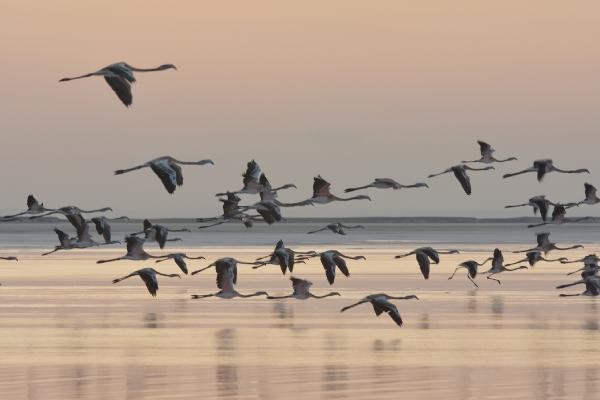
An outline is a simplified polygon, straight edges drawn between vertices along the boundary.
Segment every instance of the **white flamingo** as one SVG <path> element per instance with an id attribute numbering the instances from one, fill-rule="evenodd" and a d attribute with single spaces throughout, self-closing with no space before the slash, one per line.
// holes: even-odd
<path id="1" fill-rule="evenodd" d="M 293 277 L 290 277 L 290 281 L 292 282 L 293 292 L 292 294 L 285 296 L 267 296 L 267 299 L 278 299 L 293 298 L 301 300 L 305 300 L 309 298 L 313 298 L 320 299 L 332 296 L 340 296 L 340 292 L 331 292 L 327 294 L 319 296 L 315 295 L 310 292 L 310 289 L 313 283 L 307 280 Z"/>
<path id="2" fill-rule="evenodd" d="M 518 172 L 505 174 L 502 178 L 507 178 L 523 174 L 532 172 L 536 172 L 538 181 L 541 182 L 547 173 L 555 171 L 555 172 L 572 174 L 577 173 L 590 173 L 588 169 L 563 170 L 556 167 L 551 159 L 540 159 L 534 161 L 532 167 L 526 169 Z"/>
<path id="3" fill-rule="evenodd" d="M 418 299 L 417 295 L 411 295 L 399 297 L 392 296 L 382 293 L 377 294 L 372 294 L 367 296 L 358 302 L 342 308 L 339 312 L 343 312 L 358 305 L 366 303 L 371 303 L 375 313 L 378 316 L 385 312 L 391 317 L 398 326 L 402 326 L 403 322 L 400 314 L 396 306 L 388 301 L 391 299 L 399 299 L 403 300 L 412 299 Z"/>
<path id="4" fill-rule="evenodd" d="M 111 262 L 123 260 L 146 260 L 152 258 L 163 258 L 163 256 L 154 256 L 149 254 L 143 249 L 144 241 L 145 240 L 136 236 L 130 235 L 125 238 L 126 244 L 126 254 L 123 256 L 110 259 L 100 260 L 97 261 L 98 264 Z"/>
<path id="5" fill-rule="evenodd" d="M 234 286 L 237 282 L 237 264 L 245 264 L 256 265 L 257 263 L 244 262 L 231 258 L 223 258 L 214 262 L 206 267 L 191 273 L 193 275 L 214 266 L 216 270 L 217 274 L 216 280 L 217 286 L 221 291 L 215 293 L 199 295 L 192 295 L 191 298 L 196 299 L 211 297 L 217 297 L 225 299 L 230 299 L 235 297 L 246 298 L 263 295 L 268 296 L 268 292 L 260 291 L 247 295 L 237 292 L 234 288 Z"/>
<path id="6" fill-rule="evenodd" d="M 343 191 L 346 193 L 359 190 L 370 188 L 385 189 L 392 189 L 396 190 L 408 188 L 418 188 L 422 187 L 429 188 L 429 186 L 425 183 L 417 183 L 408 185 L 404 185 L 398 182 L 393 179 L 387 178 L 375 178 L 371 183 L 360 187 L 348 188 Z"/>
<path id="7" fill-rule="evenodd" d="M 159 288 L 157 279 L 156 275 L 159 275 L 169 277 L 175 277 L 182 278 L 177 274 L 164 274 L 152 268 L 143 268 L 121 278 L 114 279 L 112 282 L 114 284 L 134 276 L 139 276 L 144 282 L 146 286 L 149 293 L 154 297 L 155 297 Z"/>
<path id="8" fill-rule="evenodd" d="M 422 274 L 425 279 L 429 279 L 431 260 L 434 264 L 438 264 L 440 261 L 439 254 L 457 254 L 460 252 L 457 250 L 439 251 L 434 249 L 431 247 L 422 247 L 414 250 L 408 253 L 403 254 L 395 256 L 395 259 L 403 258 L 414 254 L 415 255 L 420 268 Z"/>
<path id="9" fill-rule="evenodd" d="M 134 72 L 142 72 L 161 71 L 169 69 L 178 69 L 172 64 L 164 64 L 155 68 L 136 68 L 124 62 L 117 62 L 94 72 L 74 77 L 63 78 L 58 81 L 62 82 L 95 76 L 102 76 L 125 106 L 128 107 L 132 104 L 133 98 L 131 88 L 131 84 L 135 82 Z"/>
<path id="10" fill-rule="evenodd" d="M 498 274 L 502 272 L 511 271 L 515 271 L 521 269 L 527 269 L 527 266 L 518 266 L 520 267 L 510 269 L 503 266 L 504 260 L 502 253 L 497 247 L 494 251 L 492 263 L 492 268 L 484 273 L 488 273 L 487 279 L 494 280 L 500 284 L 501 284 L 501 281 L 491 276 Z"/>
<path id="11" fill-rule="evenodd" d="M 547 220 L 547 216 L 550 204 L 551 205 L 556 207 L 556 203 L 551 202 L 550 200 L 546 199 L 545 195 L 538 195 L 530 198 L 527 203 L 518 204 L 505 206 L 505 208 L 513 208 L 527 206 L 531 206 L 535 216 L 539 210 L 541 218 L 544 222 Z"/>
<path id="12" fill-rule="evenodd" d="M 188 272 L 187 264 L 184 259 L 195 260 L 206 259 L 203 256 L 193 257 L 188 256 L 184 253 L 171 253 L 164 256 L 166 258 L 156 260 L 155 263 L 158 263 L 172 259 L 181 270 L 183 272 L 184 272 L 187 276 Z"/>
<path id="13" fill-rule="evenodd" d="M 170 156 L 163 156 L 133 167 L 114 171 L 114 175 L 121 175 L 136 170 L 149 167 L 160 179 L 168 193 L 173 194 L 177 187 L 183 185 L 183 175 L 180 165 L 205 165 L 207 164 L 214 165 L 213 161 L 208 159 L 197 161 L 184 161 L 178 160 Z"/>
<path id="14" fill-rule="evenodd" d="M 489 166 L 481 168 L 474 168 L 464 164 L 460 164 L 451 167 L 439 173 L 429 175 L 428 178 L 432 178 L 444 174 L 452 172 L 461 185 L 465 193 L 469 196 L 472 192 L 470 178 L 467 173 L 467 170 L 474 171 L 492 170 L 495 169 L 493 166 Z"/>
<path id="15" fill-rule="evenodd" d="M 558 225 L 559 224 L 563 224 L 569 222 L 573 223 L 588 220 L 592 217 L 584 217 L 575 219 L 567 218 L 566 215 L 566 209 L 564 205 L 556 204 L 553 210 L 551 219 L 549 222 L 545 221 L 541 223 L 528 225 L 528 228 L 538 227 L 550 224 Z"/>
<path id="16" fill-rule="evenodd" d="M 53 209 L 45 208 L 43 203 L 39 203 L 35 197 L 31 193 L 27 198 L 27 210 L 19 213 L 2 217 L 5 221 L 8 220 L 13 219 L 19 216 L 30 214 L 39 214 L 52 211 L 56 211 Z"/>
<path id="17" fill-rule="evenodd" d="M 533 251 L 542 251 L 545 255 L 552 250 L 567 250 L 579 248 L 584 248 L 584 245 L 576 245 L 565 247 L 559 247 L 553 242 L 549 241 L 550 233 L 548 232 L 543 232 L 541 233 L 537 233 L 536 236 L 537 245 L 535 248 L 531 248 L 526 250 L 513 251 L 513 253 L 521 253 Z"/>
<path id="18" fill-rule="evenodd" d="M 479 287 L 473 279 L 475 279 L 478 273 L 478 266 L 484 266 L 487 262 L 492 260 L 492 258 L 489 258 L 480 263 L 474 260 L 468 260 L 461 263 L 459 265 L 454 272 L 447 280 L 452 280 L 458 270 L 463 268 L 467 269 L 467 278 L 477 287 Z"/>
<path id="19" fill-rule="evenodd" d="M 463 163 L 474 163 L 478 162 L 481 163 L 490 164 L 495 162 L 500 163 L 513 161 L 518 159 L 515 157 L 511 157 L 504 159 L 498 159 L 494 158 L 493 154 L 495 150 L 491 145 L 481 140 L 477 140 L 478 145 L 479 143 L 481 157 L 480 159 L 468 161 L 460 161 Z"/>
<path id="20" fill-rule="evenodd" d="M 344 229 L 362 229 L 366 228 L 362 225 L 345 225 L 341 223 L 331 223 L 324 227 L 323 228 L 307 232 L 308 234 L 312 234 L 323 231 L 329 230 L 334 233 L 341 235 L 346 235 L 346 233 Z"/>

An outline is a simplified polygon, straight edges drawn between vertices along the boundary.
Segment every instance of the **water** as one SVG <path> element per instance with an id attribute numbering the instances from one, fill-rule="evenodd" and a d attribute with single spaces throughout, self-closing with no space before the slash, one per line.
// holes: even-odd
<path id="1" fill-rule="evenodd" d="M 54 246 L 53 224 L 2 224 L 0 254 L 18 254 L 21 262 L 1 262 L 0 272 L 0 399 L 277 399 L 288 398 L 367 399 L 424 398 L 471 399 L 596 399 L 600 383 L 600 306 L 594 298 L 558 298 L 555 285 L 571 281 L 564 274 L 578 266 L 539 263 L 534 269 L 501 274 L 502 285 L 478 276 L 478 290 L 460 273 L 451 281 L 446 280 L 458 263 L 468 258 L 483 259 L 496 244 L 504 250 L 507 262 L 518 258 L 508 250 L 525 248 L 534 243 L 534 235 L 519 225 L 379 224 L 338 237 L 331 233 L 305 235 L 316 224 L 290 224 L 246 230 L 232 224 L 211 232 L 180 233 L 184 241 L 169 249 L 207 256 L 207 260 L 187 264 L 193 270 L 227 254 L 246 261 L 269 251 L 276 239 L 283 238 L 295 249 L 336 248 L 352 255 L 365 254 L 368 261 L 349 261 L 351 277 L 338 276 L 332 288 L 328 285 L 318 260 L 296 266 L 294 275 L 312 280 L 315 295 L 339 290 L 343 296 L 317 300 L 214 299 L 190 300 L 190 294 L 215 292 L 213 272 L 161 280 L 158 298 L 152 299 L 137 276 L 112 286 L 112 279 L 153 263 L 128 261 L 98 265 L 93 262 L 100 258 L 118 256 L 122 247 L 69 251 L 42 258 L 39 253 Z M 406 325 L 400 329 L 385 315 L 376 318 L 369 304 L 339 314 L 339 309 L 374 291 L 396 295 L 417 294 L 421 300 L 396 301 Z M 276 295 L 288 294 L 292 289 L 277 267 L 269 266 L 256 270 L 240 267 L 238 290 L 244 294 L 264 289 Z M 464 254 L 442 256 L 442 263 L 433 267 L 430 281 L 422 280 L 414 257 L 394 261 L 393 255 L 425 243 L 467 250 Z M 551 237 L 560 244 L 584 243 L 587 249 L 566 252 L 571 259 L 599 250 L 600 234 L 593 225 L 555 228 Z M 117 238 L 139 227 L 120 223 L 114 229 Z M 174 262 L 159 263 L 161 272 L 178 273 Z M 158 254 L 162 253 L 154 244 L 147 251 Z M 578 287 L 563 291 L 570 293 L 584 290 Z"/>

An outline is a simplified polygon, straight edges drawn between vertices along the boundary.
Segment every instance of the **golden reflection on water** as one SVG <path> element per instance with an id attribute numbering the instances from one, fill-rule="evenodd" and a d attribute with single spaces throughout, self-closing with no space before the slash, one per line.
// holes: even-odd
<path id="1" fill-rule="evenodd" d="M 591 298 L 560 299 L 553 287 L 568 280 L 563 274 L 572 269 L 550 263 L 531 270 L 501 275 L 502 285 L 478 277 L 478 291 L 463 276 L 447 281 L 456 263 L 468 258 L 479 258 L 479 253 L 447 257 L 432 273 L 431 281 L 423 281 L 413 260 L 394 261 L 391 252 L 370 253 L 368 262 L 350 262 L 351 278 L 337 277 L 335 287 L 343 296 L 318 300 L 215 299 L 189 300 L 192 293 L 214 293 L 214 273 L 160 280 L 159 298 L 151 298 L 138 278 L 111 285 L 111 279 L 150 264 L 130 262 L 97 266 L 94 253 L 80 253 L 81 259 L 40 260 L 24 258 L 17 264 L 3 264 L 0 292 L 0 387 L 1 399 L 112 399 L 285 398 L 372 399 L 397 398 L 399 393 L 408 398 L 476 399 L 481 398 L 597 398 L 600 375 L 600 325 L 598 300 Z M 341 314 L 338 309 L 368 293 L 381 291 L 393 294 L 417 294 L 422 300 L 397 302 L 406 325 L 399 330 L 385 314 L 377 318 L 368 304 Z M 280 295 L 292 292 L 289 283 L 273 265 L 273 269 L 240 269 L 238 290 L 243 293 L 265 290 Z M 330 291 L 317 261 L 298 266 L 296 275 L 313 280 L 315 294 Z M 176 266 L 164 262 L 160 270 L 170 273 L 176 272 Z M 239 253 L 235 256 L 245 260 L 256 254 Z M 224 255 L 215 251 L 209 254 L 208 261 Z"/>

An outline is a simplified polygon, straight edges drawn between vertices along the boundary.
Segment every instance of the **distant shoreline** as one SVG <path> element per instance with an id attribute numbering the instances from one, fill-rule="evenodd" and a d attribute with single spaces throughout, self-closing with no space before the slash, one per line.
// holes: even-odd
<path id="1" fill-rule="evenodd" d="M 415 217 L 363 217 L 313 218 L 289 218 L 279 223 L 318 223 L 323 225 L 334 222 L 351 223 L 367 223 L 384 224 L 388 223 L 423 224 L 477 224 L 504 223 L 508 224 L 515 223 L 537 223 L 542 221 L 540 217 L 491 218 L 457 217 L 437 217 L 417 216 Z M 12 221 L 0 221 L 0 230 L 2 223 L 57 223 L 66 222 L 66 220 L 54 217 L 49 217 L 32 220 L 26 218 Z M 151 222 L 162 223 L 197 223 L 194 218 L 150 218 Z M 143 218 L 131 218 L 133 219 L 112 221 L 111 224 L 137 223 L 143 223 Z M 590 219 L 582 223 L 586 224 L 593 223 L 600 223 L 600 217 L 590 217 Z"/>

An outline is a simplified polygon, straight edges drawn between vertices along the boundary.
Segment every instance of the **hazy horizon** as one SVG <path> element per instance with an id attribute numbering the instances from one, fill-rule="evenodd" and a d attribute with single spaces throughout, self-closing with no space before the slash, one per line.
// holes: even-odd
<path id="1" fill-rule="evenodd" d="M 25 198 L 31 192 L 50 208 L 72 204 L 85 208 L 112 206 L 115 214 L 136 217 L 206 217 L 222 213 L 214 193 L 242 188 L 241 175 L 248 161 L 255 158 L 274 185 L 294 182 L 299 188 L 280 193 L 281 201 L 300 201 L 311 196 L 313 176 L 320 174 L 332 183 L 332 191 L 341 196 L 345 187 L 367 184 L 375 177 L 391 177 L 403 183 L 427 182 L 431 189 L 365 191 L 373 200 L 283 210 L 287 217 L 419 216 L 512 217 L 531 215 L 531 209 L 505 210 L 503 205 L 522 202 L 539 193 L 560 201 L 583 200 L 583 182 L 600 185 L 600 171 L 594 165 L 600 140 L 596 108 L 599 90 L 600 53 L 593 51 L 600 27 L 600 3 L 588 1 L 562 3 L 509 1 L 497 3 L 471 1 L 422 3 L 390 1 L 371 3 L 355 1 L 305 2 L 177 2 L 135 1 L 100 7 L 70 0 L 36 4 L 9 0 L 3 9 L 0 36 L 5 53 L 1 80 L 5 95 L 1 101 L 4 154 L 0 177 L 5 186 L 0 214 L 24 210 Z M 59 78 L 90 72 L 119 60 L 144 68 L 172 62 L 179 70 L 137 75 L 132 108 L 126 109 L 100 77 L 59 84 Z M 114 177 L 112 170 L 132 166 L 165 154 L 184 160 L 214 159 L 216 166 L 184 167 L 185 184 L 171 197 L 149 169 Z M 497 157 L 518 156 L 518 161 L 496 165 L 496 171 L 472 172 L 473 196 L 466 196 L 452 175 L 425 178 L 465 159 L 478 159 L 477 138 L 490 142 L 497 150 Z M 540 185 L 533 174 L 502 181 L 501 174 L 526 168 L 537 158 L 553 158 L 561 168 L 590 168 L 591 175 L 549 175 Z M 596 208 L 581 206 L 573 215 L 600 215 Z M 246 196 L 243 203 L 252 203 L 257 198 Z"/>

